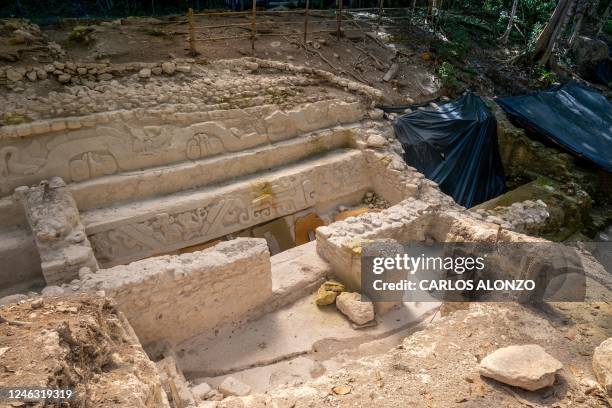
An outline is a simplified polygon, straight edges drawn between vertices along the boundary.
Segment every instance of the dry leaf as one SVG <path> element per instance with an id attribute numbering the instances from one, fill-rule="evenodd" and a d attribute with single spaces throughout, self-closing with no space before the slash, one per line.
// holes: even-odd
<path id="1" fill-rule="evenodd" d="M 352 389 L 350 386 L 345 385 L 342 385 L 338 386 L 334 386 L 332 389 L 333 392 L 337 395 L 345 395 L 350 393 Z"/>

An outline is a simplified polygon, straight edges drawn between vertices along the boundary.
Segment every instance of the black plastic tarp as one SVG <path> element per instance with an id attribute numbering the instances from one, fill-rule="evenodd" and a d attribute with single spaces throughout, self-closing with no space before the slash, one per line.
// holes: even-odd
<path id="1" fill-rule="evenodd" d="M 543 135 L 576 156 L 587 159 L 609 172 L 612 172 L 612 104 L 603 95 L 596 91 L 572 81 L 567 84 L 529 95 L 501 98 L 496 101 L 515 123 L 538 134 Z"/>
<path id="2" fill-rule="evenodd" d="M 394 124 L 395 132 L 403 147 L 405 161 L 417 169 L 440 186 L 441 190 L 453 197 L 456 202 L 468 208 L 500 195 L 505 189 L 503 169 L 499 155 L 495 119 L 479 97 L 471 92 L 466 92 L 460 98 L 437 107 L 427 107 L 421 110 L 417 110 L 399 117 Z"/>

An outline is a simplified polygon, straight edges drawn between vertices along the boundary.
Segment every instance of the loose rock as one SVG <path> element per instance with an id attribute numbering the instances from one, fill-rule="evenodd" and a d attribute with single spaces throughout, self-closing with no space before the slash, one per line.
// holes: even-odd
<path id="1" fill-rule="evenodd" d="M 151 76 L 151 69 L 147 68 L 144 68 L 139 71 L 138 76 L 141 78 L 150 78 Z"/>
<path id="2" fill-rule="evenodd" d="M 323 283 L 316 293 L 315 302 L 317 305 L 322 306 L 329 305 L 334 303 L 338 294 L 346 290 L 345 286 L 340 283 L 333 281 L 328 281 Z"/>
<path id="3" fill-rule="evenodd" d="M 44 306 L 44 302 L 43 298 L 39 298 L 32 301 L 31 306 L 32 309 L 38 309 Z"/>
<path id="4" fill-rule="evenodd" d="M 612 338 L 609 338 L 596 347 L 593 354 L 593 362 L 592 360 L 593 370 L 598 380 L 610 396 L 612 396 Z"/>
<path id="5" fill-rule="evenodd" d="M 193 395 L 196 400 L 204 400 L 208 394 L 209 394 L 212 389 L 209 384 L 204 382 L 197 385 L 192 388 L 191 391 Z"/>
<path id="6" fill-rule="evenodd" d="M 71 77 L 69 74 L 62 74 L 58 76 L 58 81 L 61 83 L 68 83 L 70 81 Z"/>
<path id="7" fill-rule="evenodd" d="M 23 78 L 23 74 L 20 72 L 14 69 L 8 69 L 6 72 L 6 76 L 8 80 L 15 82 L 21 81 Z"/>
<path id="8" fill-rule="evenodd" d="M 538 390 L 542 388 L 550 386 L 554 383 L 556 374 L 563 367 L 561 362 L 560 362 L 546 352 L 543 348 L 538 345 L 521 345 L 519 346 L 511 346 L 499 349 L 484 358 L 480 364 L 480 374 L 485 377 L 491 378 L 503 383 L 532 391 Z"/>
<path id="9" fill-rule="evenodd" d="M 370 111 L 369 110 L 368 115 L 369 117 L 374 120 L 381 120 L 383 117 L 384 113 L 385 112 L 380 109 L 374 109 Z"/>
<path id="10" fill-rule="evenodd" d="M 374 307 L 372 302 L 364 295 L 354 292 L 343 292 L 336 298 L 336 307 L 353 322 L 359 325 L 362 325 L 374 320 Z"/>
<path id="11" fill-rule="evenodd" d="M 13 294 L 15 295 L 11 295 L 4 297 L 0 298 L 0 306 L 13 303 L 16 303 L 22 300 L 27 299 L 27 296 L 22 294 Z"/>
<path id="12" fill-rule="evenodd" d="M 64 290 L 60 287 L 56 286 L 47 286 L 41 292 L 43 297 L 45 297 L 60 296 L 64 294 Z"/>
<path id="13" fill-rule="evenodd" d="M 249 394 L 251 390 L 251 387 L 234 378 L 230 376 L 225 379 L 219 386 L 219 390 L 226 396 L 245 396 Z"/>

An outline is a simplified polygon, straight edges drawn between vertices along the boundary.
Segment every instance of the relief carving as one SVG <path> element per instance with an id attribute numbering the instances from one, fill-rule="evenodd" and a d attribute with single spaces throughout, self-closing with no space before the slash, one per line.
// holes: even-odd
<path id="1" fill-rule="evenodd" d="M 172 140 L 172 134 L 170 130 L 159 126 L 146 126 L 142 128 L 134 128 L 130 127 L 128 128 L 130 133 L 134 138 L 132 141 L 132 146 L 133 152 L 141 154 L 151 154 L 164 148 L 169 146 Z"/>
<path id="2" fill-rule="evenodd" d="M 16 146 L 10 146 L 0 149 L 0 192 L 4 194 L 11 193 L 13 186 L 8 179 L 9 176 L 23 176 L 32 175 L 38 172 L 42 166 L 46 163 L 46 159 L 25 157 Z"/>
<path id="3" fill-rule="evenodd" d="M 147 220 L 118 227 L 117 229 L 98 233 L 91 238 L 97 253 L 104 262 L 127 262 L 201 242 L 205 242 L 283 216 L 298 212 L 315 204 L 321 192 L 319 187 L 324 184 L 331 189 L 329 198 L 341 196 L 354 187 L 336 181 L 337 174 L 346 172 L 359 178 L 354 181 L 359 185 L 364 185 L 363 176 L 355 164 L 345 162 L 324 171 L 285 176 L 271 182 L 261 181 L 252 184 L 247 188 L 240 190 L 206 203 L 200 203 L 198 207 L 177 212 L 159 213 Z M 253 200 L 253 195 L 257 198 L 266 197 Z"/>
<path id="4" fill-rule="evenodd" d="M 13 146 L 9 146 L 0 150 L 0 176 L 19 175 L 29 175 L 34 174 L 45 164 L 46 160 L 42 159 L 31 158 L 28 160 L 24 158 L 18 148 Z"/>
<path id="5" fill-rule="evenodd" d="M 225 151 L 222 141 L 218 138 L 213 136 L 209 136 L 203 133 L 198 133 L 188 140 L 186 146 L 186 155 L 188 159 L 193 160 L 208 156 L 219 154 Z"/>
<path id="6" fill-rule="evenodd" d="M 182 242 L 190 243 L 196 240 L 204 242 L 269 220 L 307 204 L 297 203 L 290 197 L 286 195 L 281 204 L 272 206 L 269 202 L 262 202 L 255 205 L 239 196 L 231 197 L 191 210 L 173 214 L 161 213 L 149 220 L 134 224 L 122 226 L 118 229 L 96 234 L 90 238 L 100 260 L 111 261 L 128 259 L 132 260 L 144 256 L 165 251 L 175 247 Z M 304 193 L 298 191 L 298 201 L 302 201 L 299 197 Z"/>
<path id="7" fill-rule="evenodd" d="M 101 176 L 114 174 L 118 171 L 118 166 L 115 157 L 108 151 L 97 152 L 93 151 L 89 151 L 72 158 L 69 163 L 69 168 L 71 179 L 75 182 L 81 181 Z"/>

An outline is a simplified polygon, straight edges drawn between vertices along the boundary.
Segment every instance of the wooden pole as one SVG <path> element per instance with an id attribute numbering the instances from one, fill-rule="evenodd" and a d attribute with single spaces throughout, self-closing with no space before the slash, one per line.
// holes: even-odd
<path id="1" fill-rule="evenodd" d="M 194 26 L 193 9 L 189 7 L 188 11 L 188 15 L 189 35 L 189 44 L 190 52 L 191 56 L 196 56 L 197 52 L 195 42 L 195 33 Z"/>
<path id="2" fill-rule="evenodd" d="M 253 53 L 255 49 L 256 26 L 256 0 L 252 0 L 252 25 L 251 46 Z"/>
<path id="3" fill-rule="evenodd" d="M 377 23 L 376 31 L 378 31 L 381 24 L 382 15 L 383 11 L 383 1 L 385 0 L 379 0 L 378 20 Z"/>
<path id="4" fill-rule="evenodd" d="M 308 26 L 309 8 L 309 0 L 306 0 L 305 10 L 304 27 L 304 45 L 306 45 L 307 41 Z"/>
<path id="5" fill-rule="evenodd" d="M 342 11 L 342 0 L 336 0 L 337 2 L 337 37 L 338 41 L 340 41 L 341 35 L 341 31 Z"/>

